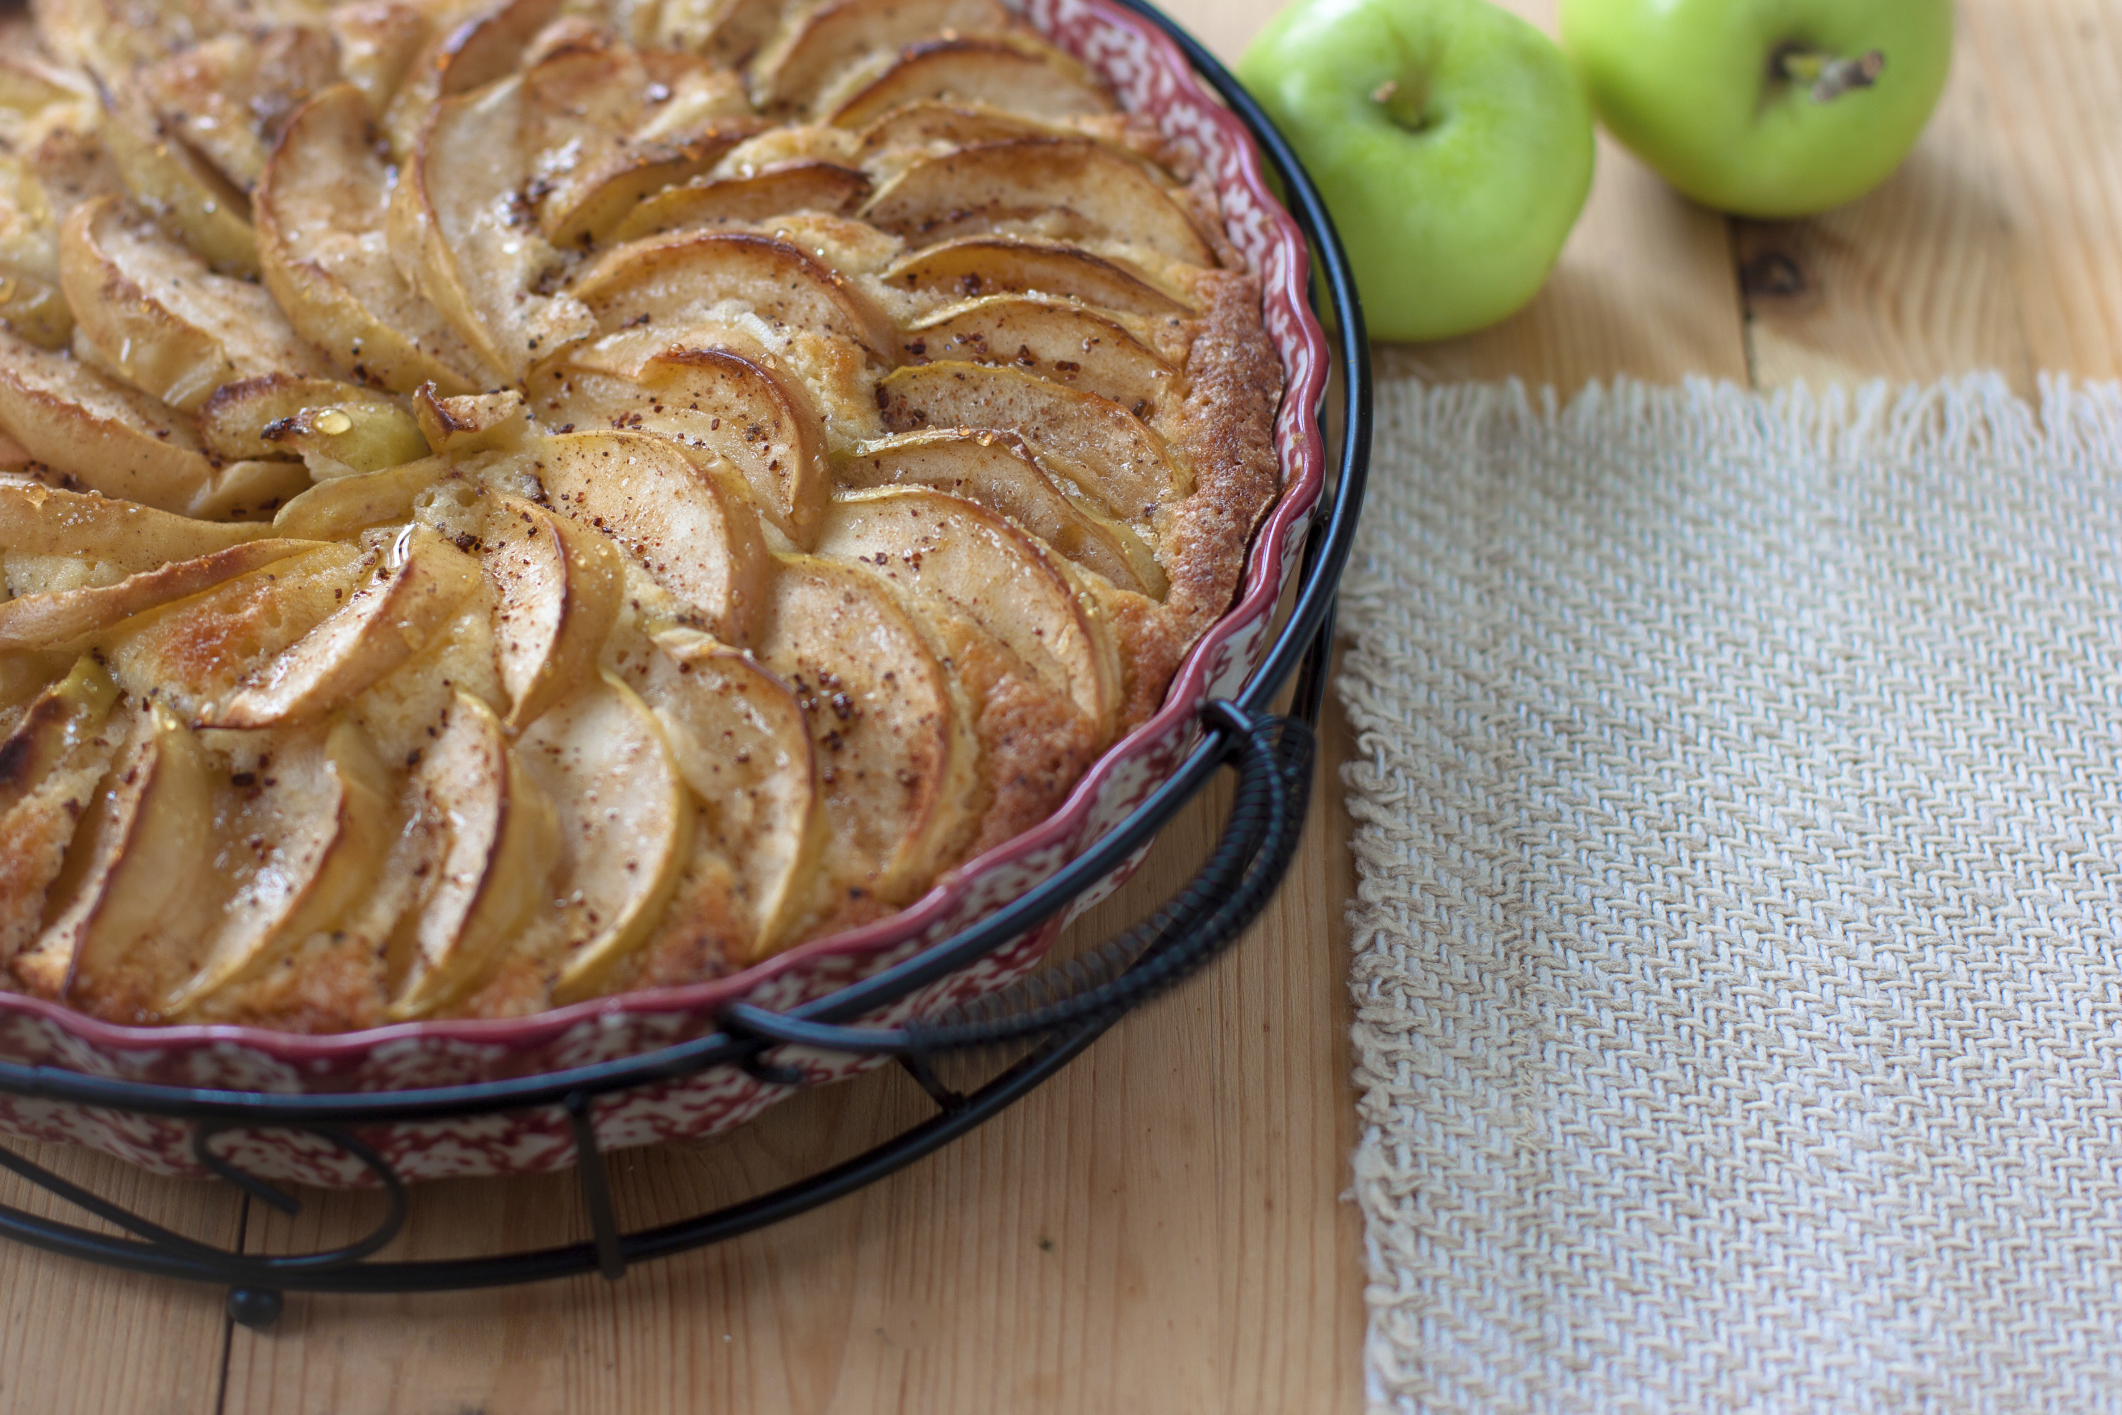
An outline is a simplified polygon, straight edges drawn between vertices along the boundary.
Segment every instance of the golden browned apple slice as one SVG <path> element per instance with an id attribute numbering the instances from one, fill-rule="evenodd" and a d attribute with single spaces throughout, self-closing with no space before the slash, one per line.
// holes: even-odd
<path id="1" fill-rule="evenodd" d="M 259 272 L 257 240 L 252 227 L 250 198 L 203 159 L 176 133 L 169 132 L 148 106 L 143 91 L 125 87 L 109 96 L 98 134 L 137 202 L 166 220 L 211 267 L 224 275 L 249 276 Z"/>
<path id="2" fill-rule="evenodd" d="M 783 31 L 758 55 L 753 74 L 754 97 L 762 107 L 806 107 L 843 70 L 869 56 L 948 31 L 1001 32 L 1012 28 L 1012 16 L 995 0 L 829 0 L 806 11 L 800 9 L 785 24 Z"/>
<path id="3" fill-rule="evenodd" d="M 981 104 L 924 100 L 907 103 L 883 112 L 860 131 L 856 152 L 866 170 L 877 170 L 882 154 L 903 154 L 909 162 L 919 149 L 944 151 L 980 143 L 1024 137 L 1073 135 L 1067 128 Z M 904 166 L 900 161 L 891 170 Z"/>
<path id="4" fill-rule="evenodd" d="M 422 6 L 410 0 L 359 0 L 334 6 L 324 21 L 337 47 L 339 72 L 359 89 L 372 114 L 383 115 L 432 33 L 432 23 Z"/>
<path id="5" fill-rule="evenodd" d="M 72 316 L 58 284 L 57 228 L 64 217 L 29 160 L 9 152 L 0 152 L 0 314 L 19 335 L 46 349 L 64 349 L 72 329 Z"/>
<path id="6" fill-rule="evenodd" d="M 129 692 L 144 699 L 151 693 L 179 713 L 192 714 L 230 693 L 255 663 L 278 655 L 332 615 L 371 574 L 375 561 L 356 546 L 328 544 L 286 558 L 192 596 L 122 622 L 103 637 L 100 650 L 113 677 Z"/>
<path id="7" fill-rule="evenodd" d="M 320 406 L 307 406 L 261 429 L 260 437 L 269 445 L 298 455 L 312 479 L 322 481 L 362 475 L 423 459 L 429 452 L 428 442 L 414 418 L 396 405 L 378 400 L 344 399 Z"/>
<path id="8" fill-rule="evenodd" d="M 327 90 L 294 114 L 254 193 L 259 257 L 265 285 L 294 328 L 323 352 L 341 373 L 406 394 L 431 381 L 446 395 L 469 393 L 477 388 L 478 359 L 469 346 L 412 287 L 389 258 L 384 228 L 392 173 L 375 151 L 369 109 L 358 88 L 345 84 Z"/>
<path id="9" fill-rule="evenodd" d="M 1186 213 L 1138 163 L 1091 139 L 1036 137 L 986 143 L 917 160 L 877 192 L 862 213 L 868 222 L 923 246 L 963 236 L 1012 231 L 1046 238 L 1104 241 L 1140 247 L 1191 266 L 1214 266 L 1214 256 Z"/>
<path id="10" fill-rule="evenodd" d="M 197 409 L 221 384 L 277 372 L 299 376 L 323 373 L 322 361 L 288 324 L 269 295 L 257 285 L 214 274 L 200 258 L 114 198 L 104 197 L 81 205 L 69 216 L 60 237 L 60 276 L 79 331 L 131 384 L 186 412 Z"/>
<path id="11" fill-rule="evenodd" d="M 99 792 L 72 850 L 84 856 L 78 875 L 55 882 L 51 922 L 13 965 L 27 989 L 108 1021 L 145 1025 L 163 1020 L 159 1005 L 172 989 L 197 969 L 222 891 L 222 874 L 214 867 L 213 794 L 208 763 L 197 738 L 169 711 L 157 705 L 111 771 L 109 791 Z"/>
<path id="12" fill-rule="evenodd" d="M 774 610 L 757 658 L 791 686 L 807 717 L 816 749 L 828 836 L 809 910 L 823 926 L 860 922 L 906 903 L 971 836 L 981 804 L 978 745 L 964 691 L 940 665 L 920 625 L 885 582 L 857 566 L 807 556 L 783 557 L 774 584 Z"/>
<path id="13" fill-rule="evenodd" d="M 313 738 L 275 744 L 268 775 L 252 771 L 252 784 L 240 788 L 224 835 L 245 842 L 251 856 L 206 943 L 204 965 L 170 992 L 157 1011 L 177 1019 L 252 981 L 316 933 L 334 928 L 361 903 L 390 853 L 398 822 L 395 784 L 363 730 L 352 721 L 340 721 L 321 742 Z"/>
<path id="14" fill-rule="evenodd" d="M 5 548 L 9 586 L 18 595 L 109 585 L 172 562 L 202 557 L 270 535 L 270 527 L 205 522 L 98 494 L 70 492 L 30 482 L 0 480 L 0 546 Z"/>
<path id="15" fill-rule="evenodd" d="M 395 1021 L 431 1014 L 477 989 L 501 962 L 520 928 L 551 896 L 550 881 L 561 843 L 554 805 L 508 745 L 500 723 L 482 701 L 460 692 L 441 731 L 414 769 L 414 783 L 422 798 L 422 813 L 444 839 L 434 881 L 407 929 L 403 956 L 394 970 L 403 980 L 387 1012 Z"/>
<path id="16" fill-rule="evenodd" d="M 423 385 L 414 395 L 414 417 L 432 452 L 457 455 L 516 446 L 530 430 L 530 415 L 523 393 L 511 388 L 490 393 L 442 397 L 432 385 Z"/>
<path id="17" fill-rule="evenodd" d="M 223 459 L 304 457 L 319 478 L 381 469 L 425 456 L 429 449 L 418 423 L 396 403 L 374 390 L 330 379 L 275 373 L 223 385 L 200 408 L 197 420 L 199 438 L 207 450 Z M 336 411 L 344 420 L 326 417 Z"/>
<path id="18" fill-rule="evenodd" d="M 890 321 L 851 282 L 807 252 L 786 241 L 748 232 L 704 231 L 653 237 L 614 248 L 578 276 L 573 293 L 592 310 L 602 331 L 644 328 L 673 330 L 726 318 L 729 311 L 750 312 L 774 327 L 826 332 L 849 339 L 878 361 L 889 361 L 897 342 Z"/>
<path id="19" fill-rule="evenodd" d="M 808 398 L 790 376 L 730 350 L 678 348 L 652 357 L 629 379 L 586 368 L 564 367 L 552 391 L 537 400 L 548 418 L 586 427 L 602 425 L 668 437 L 707 472 L 717 460 L 737 470 L 762 513 L 799 545 L 808 543 L 828 488 L 824 429 Z"/>
<path id="20" fill-rule="evenodd" d="M 0 652 L 40 652 L 68 648 L 134 615 L 195 594 L 299 552 L 316 548 L 313 541 L 267 539 L 247 542 L 202 556 L 143 570 L 113 584 L 22 595 L 0 603 Z"/>
<path id="21" fill-rule="evenodd" d="M 172 410 L 70 357 L 45 351 L 0 328 L 0 426 L 38 461 L 95 491 L 169 511 L 186 511 L 212 484 L 214 468 L 198 447 L 189 423 Z"/>
<path id="22" fill-rule="evenodd" d="M 771 560 L 755 516 L 744 495 L 703 472 L 667 440 L 635 432 L 565 434 L 539 440 L 528 454 L 533 470 L 556 509 L 611 536 L 661 585 L 706 621 L 706 626 L 725 642 L 742 646 L 751 643 L 770 598 Z"/>
<path id="23" fill-rule="evenodd" d="M 522 63 L 535 37 L 560 13 L 561 0 L 499 0 L 470 7 L 453 6 L 412 61 L 379 125 L 393 159 L 401 163 L 411 155 L 421 131 L 440 99 L 448 95 L 466 93 L 512 74 Z"/>
<path id="24" fill-rule="evenodd" d="M 150 109 L 236 187 L 247 191 L 255 182 L 290 113 L 313 94 L 339 80 L 335 41 L 324 28 L 310 25 L 282 25 L 218 34 L 137 71 L 131 80 L 145 92 Z"/>
<path id="25" fill-rule="evenodd" d="M 821 525 L 818 554 L 861 564 L 895 585 L 915 604 L 939 598 L 995 635 L 1051 689 L 1065 695 L 1101 731 L 1109 730 L 1119 701 L 1120 666 L 1112 636 L 1095 605 L 1079 594 L 1065 572 L 1020 527 L 974 503 L 926 488 L 895 487 L 836 494 Z"/>
<path id="26" fill-rule="evenodd" d="M 743 67 L 772 36 L 781 18 L 781 0 L 664 0 L 655 10 L 653 29 L 646 41 L 656 47 L 701 55 L 712 62 L 735 70 Z"/>
<path id="27" fill-rule="evenodd" d="M 39 0 L 35 16 L 40 37 L 65 61 L 113 77 L 122 76 L 136 64 L 149 63 L 222 33 L 316 21 L 323 7 L 314 0 L 188 0 L 184 4 L 141 6 L 126 0 Z"/>
<path id="28" fill-rule="evenodd" d="M 548 200 L 541 217 L 549 239 L 560 248 L 582 247 L 632 239 L 633 213 L 646 202 L 652 202 L 667 189 L 707 172 L 726 152 L 754 130 L 752 122 L 730 122 L 719 129 L 682 141 L 627 147 L 587 179 Z M 667 231 L 669 225 L 649 228 Z"/>
<path id="29" fill-rule="evenodd" d="M 833 105 L 830 122 L 842 127 L 860 127 L 905 104 L 927 101 L 987 104 L 1002 110 L 1040 118 L 1060 118 L 1112 111 L 1113 101 L 1087 69 L 1060 51 L 1022 36 L 954 36 L 924 40 L 906 47 L 885 69 Z"/>
<path id="30" fill-rule="evenodd" d="M 528 68 L 523 76 L 525 129 L 520 140 L 536 176 L 525 193 L 549 242 L 566 249 L 600 241 L 643 197 L 708 171 L 725 153 L 760 130 L 735 76 L 695 61 L 681 68 L 679 56 L 663 56 L 666 78 L 653 77 L 641 53 L 625 47 L 600 45 L 561 52 Z"/>
<path id="31" fill-rule="evenodd" d="M 1069 302 L 1025 296 L 990 296 L 940 310 L 911 325 L 902 346 L 909 363 L 946 360 L 1009 365 L 1069 387 L 1103 396 L 1147 421 L 1184 399 L 1184 387 L 1173 366 L 1116 321 Z"/>
<path id="32" fill-rule="evenodd" d="M 1004 293 L 1041 295 L 1077 299 L 1091 306 L 1150 317 L 1169 317 L 1193 312 L 1178 293 L 1161 287 L 1125 264 L 1068 245 L 999 236 L 960 238 L 915 252 L 897 262 L 879 277 L 892 288 L 935 293 L 951 301 Z"/>
<path id="33" fill-rule="evenodd" d="M 680 773 L 702 804 L 710 844 L 734 870 L 733 892 L 750 933 L 752 959 L 768 956 L 782 945 L 804 907 L 827 836 L 810 727 L 790 688 L 748 655 L 692 630 L 670 629 L 656 636 L 655 649 L 624 665 L 627 676 L 655 712 Z"/>
<path id="34" fill-rule="evenodd" d="M 500 679 L 510 698 L 509 728 L 519 730 L 593 675 L 599 652 L 618 617 L 625 591 L 625 571 L 615 544 L 601 533 L 517 497 L 501 499 L 483 537 L 483 565 L 497 592 L 494 632 Z"/>
<path id="35" fill-rule="evenodd" d="M 1190 475 L 1172 458 L 1163 440 L 1125 409 L 1093 394 L 1078 392 L 1016 369 L 947 361 L 897 369 L 878 384 L 887 424 L 899 432 L 951 427 L 1004 429 L 1016 432 L 1041 456 L 1051 452 L 1069 460 L 1080 489 L 1118 518 L 1154 525 L 1193 489 Z"/>
<path id="36" fill-rule="evenodd" d="M 415 524 L 402 531 L 371 580 L 351 591 L 343 606 L 286 649 L 250 671 L 227 695 L 198 713 L 203 726 L 251 729 L 312 720 L 342 705 L 422 650 L 480 581 L 478 562 L 446 542 L 428 526 Z"/>
<path id="37" fill-rule="evenodd" d="M 272 528 L 283 534 L 320 540 L 341 539 L 366 528 L 403 522 L 412 517 L 416 501 L 439 482 L 465 477 L 482 459 L 472 458 L 460 465 L 447 458 L 432 457 L 371 473 L 321 482 L 289 501 L 275 516 Z"/>
<path id="38" fill-rule="evenodd" d="M 1169 584 L 1152 551 L 1130 529 L 1061 490 L 1020 437 L 1005 432 L 950 429 L 942 431 L 898 435 L 864 444 L 833 459 L 833 480 L 842 487 L 925 486 L 974 502 L 1015 522 L 1072 562 L 1104 577 L 1118 587 L 1162 599 Z"/>
<path id="39" fill-rule="evenodd" d="M 655 714 L 620 679 L 607 675 L 589 680 L 532 724 L 515 747 L 524 768 L 553 802 L 559 822 L 560 856 L 553 887 L 566 915 L 571 944 L 552 990 L 557 1005 L 599 993 L 610 972 L 644 942 L 659 921 L 691 852 L 694 811 Z"/>
<path id="40" fill-rule="evenodd" d="M 748 175 L 694 181 L 659 192 L 631 208 L 611 230 L 612 241 L 625 242 L 669 232 L 724 223 L 752 222 L 797 211 L 850 212 L 870 194 L 871 180 L 861 171 L 831 162 L 800 160 L 768 165 Z"/>
<path id="41" fill-rule="evenodd" d="M 79 823 L 120 744 L 126 724 L 110 720 L 119 690 L 93 658 L 83 657 L 62 681 L 37 696 L 0 746 L 0 963 L 11 959 L 38 933 L 51 886 L 58 880 Z"/>
<path id="42" fill-rule="evenodd" d="M 523 78 L 515 76 L 470 92 L 445 97 L 436 107 L 392 193 L 387 225 L 392 258 L 412 274 L 417 288 L 477 354 L 489 374 L 502 381 L 517 381 L 533 362 L 591 332 L 595 322 L 574 296 L 538 293 L 564 266 L 564 258 L 524 215 L 521 189 L 534 155 L 523 150 L 527 118 Z"/>

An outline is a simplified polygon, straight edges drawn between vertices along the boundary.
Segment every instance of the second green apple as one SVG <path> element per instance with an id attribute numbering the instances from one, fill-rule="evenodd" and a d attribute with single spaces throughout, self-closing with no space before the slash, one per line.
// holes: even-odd
<path id="1" fill-rule="evenodd" d="M 1913 147 L 1944 87 L 1952 46 L 1952 0 L 1561 0 L 1562 41 L 1586 77 L 1599 115 L 1611 132 L 1682 192 L 1712 208 L 1752 217 L 1783 218 L 1809 214 L 1856 198 L 1887 176 Z"/>
<path id="2" fill-rule="evenodd" d="M 1240 61 L 1240 76 L 1296 147 L 1330 208 L 1355 270 L 1370 330 L 1382 340 L 1424 340 L 1458 334 L 1493 323 L 1527 302 L 1545 281 L 1585 201 L 1593 171 L 1593 121 L 1585 88 L 1555 45 L 1531 25 L 1483 0 L 1297 0 L 1270 23 Z"/>

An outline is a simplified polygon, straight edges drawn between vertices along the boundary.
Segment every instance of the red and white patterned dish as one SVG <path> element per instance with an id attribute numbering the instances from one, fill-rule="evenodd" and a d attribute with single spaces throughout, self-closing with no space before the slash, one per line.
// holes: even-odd
<path id="1" fill-rule="evenodd" d="M 1285 368 L 1286 388 L 1274 435 L 1285 491 L 1251 546 L 1240 601 L 1187 656 L 1160 712 L 1114 748 L 1083 778 L 1060 811 L 1040 826 L 949 873 L 914 906 L 872 926 L 804 944 L 740 974 L 683 988 L 607 997 L 519 1019 L 416 1022 L 343 1035 L 299 1036 L 233 1026 L 118 1027 L 34 998 L 0 993 L 0 1058 L 133 1082 L 284 1093 L 402 1090 L 545 1073 L 638 1054 L 714 1032 L 719 1011 L 735 1000 L 779 1011 L 815 999 L 948 938 L 1046 879 L 1134 809 L 1179 763 L 1199 736 L 1198 708 L 1209 698 L 1234 693 L 1263 656 L 1277 600 L 1296 563 L 1324 482 L 1325 455 L 1316 415 L 1330 364 L 1324 336 L 1307 303 L 1308 255 L 1301 232 L 1271 196 L 1257 152 L 1242 123 L 1208 90 L 1167 35 L 1109 0 L 1025 0 L 1026 19 L 1105 78 L 1128 109 L 1148 115 L 1213 173 L 1233 243 L 1263 281 L 1265 326 Z M 404 1179 L 546 1171 L 573 1164 L 576 1146 L 557 1106 L 510 1113 L 363 1128 L 358 1134 Z M 607 1097 L 597 1106 L 596 1135 L 605 1149 L 715 1134 L 747 1121 L 790 1091 L 727 1065 L 682 1080 Z M 0 1134 L 84 1144 L 158 1172 L 199 1176 L 189 1122 L 0 1094 Z M 365 1166 L 324 1140 L 290 1131 L 229 1132 L 214 1148 L 256 1176 L 336 1187 L 374 1182 Z M 1030 971 L 1066 920 L 1061 919 L 897 1003 L 875 1020 L 886 1025 L 983 995 Z M 843 1078 L 874 1062 L 841 1056 L 775 1054 L 776 1063 L 798 1065 L 813 1085 Z M 1067 918 L 1112 893 L 1133 869 L 1133 861 L 1078 898 Z"/>

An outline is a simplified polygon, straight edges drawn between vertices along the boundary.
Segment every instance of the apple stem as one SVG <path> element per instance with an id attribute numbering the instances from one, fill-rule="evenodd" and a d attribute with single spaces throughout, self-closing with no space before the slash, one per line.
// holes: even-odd
<path id="1" fill-rule="evenodd" d="M 1886 66 L 1883 51 L 1874 49 L 1857 56 L 1839 57 L 1807 49 L 1794 43 L 1778 47 L 1771 57 L 1770 68 L 1772 76 L 1782 81 L 1809 85 L 1812 101 L 1826 104 L 1848 92 L 1873 86 Z"/>

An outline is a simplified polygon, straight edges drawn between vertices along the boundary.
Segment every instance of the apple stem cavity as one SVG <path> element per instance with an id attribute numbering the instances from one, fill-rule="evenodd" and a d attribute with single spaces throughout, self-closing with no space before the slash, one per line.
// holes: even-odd
<path id="1" fill-rule="evenodd" d="M 1851 91 L 1873 87 L 1886 66 L 1883 51 L 1874 49 L 1857 56 L 1838 56 L 1809 49 L 1797 42 L 1780 46 L 1771 54 L 1769 66 L 1771 77 L 1780 82 L 1808 85 L 1813 102 L 1825 104 Z"/>
<path id="2" fill-rule="evenodd" d="M 1422 133 L 1436 126 L 1441 118 L 1428 110 L 1425 94 L 1410 93 L 1397 79 L 1387 79 L 1376 86 L 1369 95 L 1371 100 L 1385 110 L 1386 117 L 1397 126 L 1411 133 Z"/>

